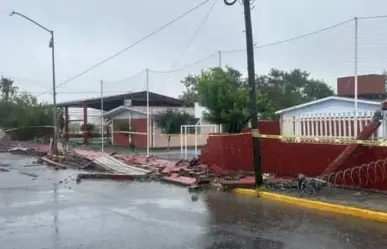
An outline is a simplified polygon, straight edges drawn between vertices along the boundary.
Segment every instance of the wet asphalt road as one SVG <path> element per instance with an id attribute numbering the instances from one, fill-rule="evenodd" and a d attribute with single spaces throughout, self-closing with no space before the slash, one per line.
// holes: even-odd
<path id="1" fill-rule="evenodd" d="M 94 181 L 84 181 L 78 185 L 70 179 L 78 172 L 68 170 L 64 171 L 49 170 L 43 166 L 21 167 L 25 163 L 30 163 L 32 159 L 19 157 L 15 160 L 0 153 L 0 163 L 12 163 L 9 172 L 0 172 L 0 249 L 66 248 L 131 249 L 150 249 L 154 248 L 177 249 L 225 249 L 248 248 L 283 249 L 292 248 L 297 249 L 344 248 L 353 249 L 376 248 L 387 248 L 387 224 L 379 223 L 298 208 L 273 202 L 237 196 L 225 193 L 210 192 L 200 194 L 198 201 L 192 202 L 186 189 L 161 183 L 153 183 Z M 34 174 L 38 175 L 35 180 Z"/>

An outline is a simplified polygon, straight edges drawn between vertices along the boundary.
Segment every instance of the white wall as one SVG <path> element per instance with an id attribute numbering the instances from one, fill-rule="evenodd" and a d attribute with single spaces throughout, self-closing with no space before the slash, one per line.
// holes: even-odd
<path id="1" fill-rule="evenodd" d="M 282 114 L 283 117 L 288 116 L 297 116 L 307 114 L 315 114 L 334 113 L 355 112 L 354 106 L 354 102 L 345 101 L 339 100 L 329 100 L 324 102 L 323 102 L 312 105 L 307 106 L 288 111 Z M 358 112 L 373 112 L 381 108 L 381 104 L 372 104 L 358 103 Z"/>
<path id="2" fill-rule="evenodd" d="M 345 132 L 344 130 L 349 130 L 353 129 L 349 123 L 354 121 L 355 111 L 353 102 L 338 100 L 330 100 L 320 103 L 291 110 L 281 114 L 281 135 L 294 135 L 298 136 L 303 135 L 320 136 L 320 133 L 325 134 L 328 134 L 323 131 L 323 127 L 328 130 L 333 129 L 328 136 L 349 137 L 356 137 L 356 134 L 352 133 L 349 131 Z M 371 122 L 373 113 L 381 108 L 381 104 L 358 103 L 358 127 L 359 133 L 364 127 L 364 122 L 367 123 Z M 383 121 L 377 132 L 377 138 L 386 137 L 385 121 Z M 301 128 L 307 126 L 309 123 L 311 128 L 306 131 Z M 318 129 L 313 125 L 318 123 L 320 125 L 318 131 L 312 129 Z M 336 129 L 335 125 L 338 125 Z"/>
<path id="3" fill-rule="evenodd" d="M 195 102 L 194 107 L 195 118 L 197 118 L 202 119 L 203 117 L 204 112 L 207 110 L 206 108 L 199 105 L 199 103 Z"/>

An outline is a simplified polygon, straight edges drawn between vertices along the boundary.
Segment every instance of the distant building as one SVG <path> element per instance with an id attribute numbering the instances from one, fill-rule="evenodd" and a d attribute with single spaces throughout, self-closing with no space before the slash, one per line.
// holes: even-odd
<path id="1" fill-rule="evenodd" d="M 358 106 L 357 131 L 355 131 L 355 111 L 354 88 L 354 77 L 348 77 L 338 78 L 337 83 L 337 96 L 332 96 L 287 108 L 276 112 L 280 117 L 281 135 L 301 136 L 338 137 L 354 138 L 367 124 L 371 122 L 374 112 L 381 109 L 386 96 L 385 87 L 385 75 L 362 75 L 358 77 Z M 387 138 L 387 128 L 386 120 L 383 119 L 382 124 L 374 135 L 374 138 Z"/>
<path id="2" fill-rule="evenodd" d="M 138 148 L 146 148 L 147 144 L 147 112 L 147 102 L 146 91 L 104 97 L 103 101 L 104 111 L 103 117 L 109 128 L 109 138 L 113 145 L 126 146 L 132 143 Z M 192 115 L 196 117 L 195 107 L 194 103 L 189 102 L 167 96 L 149 92 L 149 123 L 150 139 L 149 144 L 151 148 L 167 147 L 169 137 L 162 133 L 161 129 L 157 127 L 153 119 L 154 115 L 170 108 L 176 108 Z M 69 131 L 69 124 L 70 120 L 68 116 L 68 107 L 83 107 L 83 128 L 87 123 L 88 117 L 86 108 L 101 109 L 101 98 L 94 98 L 85 100 L 65 102 L 57 106 L 66 108 L 66 117 L 65 133 L 72 135 Z M 189 132 L 183 142 L 191 147 L 195 144 L 200 146 L 205 144 L 210 130 L 204 129 L 199 129 L 195 138 L 194 132 Z M 179 134 L 170 136 L 170 147 L 180 147 L 182 142 Z M 84 129 L 82 135 L 85 141 L 90 137 Z"/>
<path id="3" fill-rule="evenodd" d="M 372 74 L 368 75 L 358 75 L 358 98 L 372 100 L 384 100 L 386 97 L 386 76 L 377 74 Z M 337 96 L 354 98 L 355 94 L 354 95 L 355 87 L 355 77 L 350 76 L 348 77 L 341 77 L 337 79 Z"/>

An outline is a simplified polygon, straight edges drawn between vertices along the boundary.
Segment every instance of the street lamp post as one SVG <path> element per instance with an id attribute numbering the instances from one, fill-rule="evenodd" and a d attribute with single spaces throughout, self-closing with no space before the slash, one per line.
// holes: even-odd
<path id="1" fill-rule="evenodd" d="M 253 133 L 257 133 L 258 121 L 258 116 L 256 101 L 256 87 L 255 76 L 254 53 L 253 37 L 252 30 L 251 13 L 251 9 L 250 0 L 242 0 L 244 7 L 245 29 L 246 37 L 247 57 L 248 77 L 248 81 L 250 89 L 250 107 L 251 125 L 251 129 Z M 261 157 L 259 140 L 256 136 L 252 136 L 253 158 L 253 163 L 255 174 L 255 178 L 256 186 L 258 187 L 262 185 L 263 181 L 261 165 Z M 225 4 L 230 6 L 235 4 L 238 0 L 224 0 Z"/>
<path id="2" fill-rule="evenodd" d="M 56 153 L 57 147 L 57 132 L 58 128 L 57 123 L 57 114 L 56 93 L 56 86 L 55 65 L 55 56 L 54 35 L 54 31 L 47 28 L 26 16 L 18 12 L 12 11 L 9 16 L 17 15 L 25 19 L 39 27 L 44 30 L 50 33 L 51 37 L 51 39 L 49 45 L 52 51 L 52 79 L 53 83 L 52 89 L 53 87 L 53 122 L 54 130 L 53 153 Z"/>

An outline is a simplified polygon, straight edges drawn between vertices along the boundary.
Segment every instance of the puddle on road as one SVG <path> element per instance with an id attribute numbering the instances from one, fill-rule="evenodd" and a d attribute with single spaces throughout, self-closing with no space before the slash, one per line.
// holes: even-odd
<path id="1" fill-rule="evenodd" d="M 164 198 L 166 199 L 152 199 L 148 200 L 144 199 L 134 200 L 130 202 L 136 205 L 146 205 L 151 204 L 156 205 L 160 208 L 165 209 L 172 209 L 185 210 L 189 209 L 192 212 L 205 213 L 207 210 L 205 206 L 199 206 L 195 205 L 193 208 L 192 203 L 192 202 L 187 199 L 188 200 L 182 199 L 170 199 Z"/>
<path id="2" fill-rule="evenodd" d="M 144 212 L 141 208 L 133 207 L 126 208 L 108 208 L 108 210 L 114 213 L 123 217 L 139 221 L 142 223 L 153 224 L 157 226 L 161 225 L 164 227 L 168 227 L 180 230 L 181 231 L 187 231 L 188 234 L 193 231 L 202 233 L 206 233 L 206 229 L 199 224 L 195 224 L 188 220 L 177 220 L 171 219 L 167 217 L 159 217 L 153 214 L 148 212 Z"/>
<path id="3" fill-rule="evenodd" d="M 68 202 L 73 198 L 67 194 L 71 193 L 75 192 L 68 189 L 58 189 L 56 190 L 40 191 L 26 194 L 13 196 L 12 194 L 8 194 L 5 192 L 0 192 L 0 198 L 4 201 L 0 204 L 0 208 L 13 208 L 28 207 L 37 206 L 43 204 L 48 204 L 52 202 L 54 197 L 58 203 L 63 203 Z"/>
<path id="4" fill-rule="evenodd" d="M 101 212 L 94 208 L 83 207 L 73 208 L 57 208 L 59 209 L 53 208 L 48 211 L 33 213 L 24 213 L 17 216 L 0 217 L 0 236 L 18 233 L 29 231 L 32 229 L 36 229 L 49 228 L 53 226 L 67 226 L 77 228 L 82 222 L 85 223 L 90 222 L 94 223 L 98 223 L 101 216 Z"/>
<path id="5" fill-rule="evenodd" d="M 187 202 L 181 199 L 174 199 L 176 200 L 170 199 L 158 199 L 154 200 L 134 200 L 133 203 L 137 205 L 151 204 L 155 204 L 159 206 L 161 208 L 174 208 L 181 209 L 187 206 Z"/>

